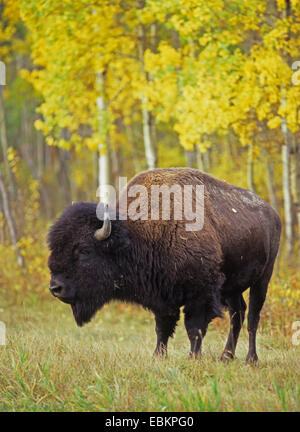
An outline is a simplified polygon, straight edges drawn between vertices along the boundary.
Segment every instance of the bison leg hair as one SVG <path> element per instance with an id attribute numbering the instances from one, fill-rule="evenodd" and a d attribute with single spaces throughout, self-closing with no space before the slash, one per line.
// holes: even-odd
<path id="1" fill-rule="evenodd" d="M 190 342 L 190 358 L 199 358 L 201 354 L 201 349 L 202 341 L 206 333 L 209 322 L 210 321 L 207 317 L 207 306 L 203 305 L 197 307 L 197 304 L 190 305 L 192 306 L 187 305 L 184 310 L 185 314 L 185 326 Z"/>
<path id="2" fill-rule="evenodd" d="M 233 359 L 235 354 L 236 347 L 240 331 L 244 321 L 245 316 L 246 304 L 244 300 L 242 295 L 238 295 L 225 300 L 229 308 L 230 320 L 230 329 L 226 345 L 223 352 L 221 356 L 221 361 L 227 361 Z"/>
<path id="3" fill-rule="evenodd" d="M 176 324 L 179 319 L 180 315 L 180 309 L 171 315 L 164 316 L 155 314 L 155 318 L 156 326 L 155 328 L 157 336 L 157 344 L 156 348 L 154 352 L 154 356 L 165 356 L 167 353 L 167 348 L 168 340 L 173 334 L 175 330 Z"/>

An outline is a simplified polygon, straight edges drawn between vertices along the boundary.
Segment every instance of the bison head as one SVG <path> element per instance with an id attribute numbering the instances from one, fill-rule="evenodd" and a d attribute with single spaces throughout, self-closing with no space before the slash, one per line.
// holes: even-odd
<path id="1" fill-rule="evenodd" d="M 97 311 L 107 302 L 114 298 L 114 290 L 115 282 L 120 275 L 120 267 L 125 253 L 125 249 L 129 244 L 128 232 L 122 221 L 110 221 L 107 212 L 104 211 L 104 222 L 100 221 L 97 217 L 96 212 L 97 205 L 92 203 L 76 203 L 69 207 L 52 226 L 48 238 L 49 247 L 51 252 L 48 263 L 51 274 L 50 289 L 51 293 L 60 300 L 71 305 L 76 322 L 80 326 L 89 321 Z"/>

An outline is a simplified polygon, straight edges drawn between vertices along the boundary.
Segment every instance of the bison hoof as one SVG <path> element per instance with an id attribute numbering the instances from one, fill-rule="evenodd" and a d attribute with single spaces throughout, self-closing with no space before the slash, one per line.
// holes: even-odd
<path id="1" fill-rule="evenodd" d="M 258 362 L 258 357 L 256 353 L 254 354 L 248 354 L 246 360 L 246 364 L 251 365 L 256 365 Z"/>
<path id="2" fill-rule="evenodd" d="M 167 357 L 167 350 L 165 349 L 155 349 L 154 354 L 153 352 L 153 357 L 156 358 L 160 358 Z"/>
<path id="3" fill-rule="evenodd" d="M 225 363 L 233 360 L 234 358 L 234 356 L 232 352 L 228 350 L 224 350 L 220 358 L 221 361 Z"/>
<path id="4" fill-rule="evenodd" d="M 189 358 L 192 359 L 196 359 L 196 360 L 201 358 L 201 353 L 197 353 L 191 352 L 189 354 Z"/>

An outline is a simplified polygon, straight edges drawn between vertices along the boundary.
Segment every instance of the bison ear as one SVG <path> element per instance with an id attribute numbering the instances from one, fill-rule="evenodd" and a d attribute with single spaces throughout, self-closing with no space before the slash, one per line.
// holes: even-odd
<path id="1" fill-rule="evenodd" d="M 126 249 L 130 246 L 131 243 L 128 230 L 123 221 L 117 220 L 113 220 L 115 221 L 111 221 L 111 234 L 106 240 L 102 241 L 96 241 L 97 248 L 102 251 L 109 253 L 117 253 Z"/>

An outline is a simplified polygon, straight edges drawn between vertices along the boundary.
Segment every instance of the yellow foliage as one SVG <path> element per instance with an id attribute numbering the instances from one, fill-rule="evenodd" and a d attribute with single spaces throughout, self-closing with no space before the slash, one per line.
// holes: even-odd
<path id="1" fill-rule="evenodd" d="M 292 70 L 287 58 L 298 55 L 300 28 L 300 10 L 298 2 L 292 2 L 293 17 L 284 18 L 285 1 L 279 0 L 273 5 L 255 0 L 242 0 L 230 2 L 223 0 L 167 0 L 163 2 L 148 0 L 143 9 L 137 9 L 134 0 L 126 1 L 126 9 L 121 1 L 105 1 L 86 8 L 86 0 L 75 0 L 71 3 L 54 0 L 50 2 L 42 2 L 21 0 L 21 14 L 30 31 L 33 61 L 40 67 L 30 72 L 22 72 L 42 95 L 44 100 L 39 110 L 44 120 L 37 120 L 34 126 L 48 136 L 48 144 L 79 150 L 84 147 L 94 152 L 98 146 L 96 135 L 108 133 L 117 118 L 122 118 L 125 125 L 132 124 L 142 106 L 153 113 L 158 122 L 167 123 L 177 134 L 183 147 L 190 149 L 196 144 L 204 151 L 205 136 L 213 134 L 223 134 L 233 129 L 240 143 L 245 144 L 259 134 L 259 124 L 263 123 L 270 131 L 279 127 L 281 118 L 286 118 L 288 127 L 294 132 L 299 130 L 298 112 L 300 96 L 299 86 L 293 86 L 291 82 Z M 145 26 L 146 36 L 143 66 L 139 60 L 140 40 L 136 29 L 140 22 Z M 62 128 L 67 128 L 72 136 L 69 141 L 61 139 L 59 135 Z M 104 115 L 97 109 L 97 100 L 101 96 L 105 102 Z M 100 72 L 105 72 L 105 83 L 100 88 L 96 78 Z M 159 23 L 163 30 L 151 37 L 152 25 Z M 82 137 L 80 130 L 84 124 L 91 134 Z M 283 91 L 286 103 L 283 108 Z M 249 128 L 248 122 L 257 126 Z"/>
<path id="2" fill-rule="evenodd" d="M 274 117 L 269 120 L 268 121 L 268 126 L 270 129 L 274 129 L 280 126 L 282 122 L 282 119 L 278 116 L 276 116 Z"/>

